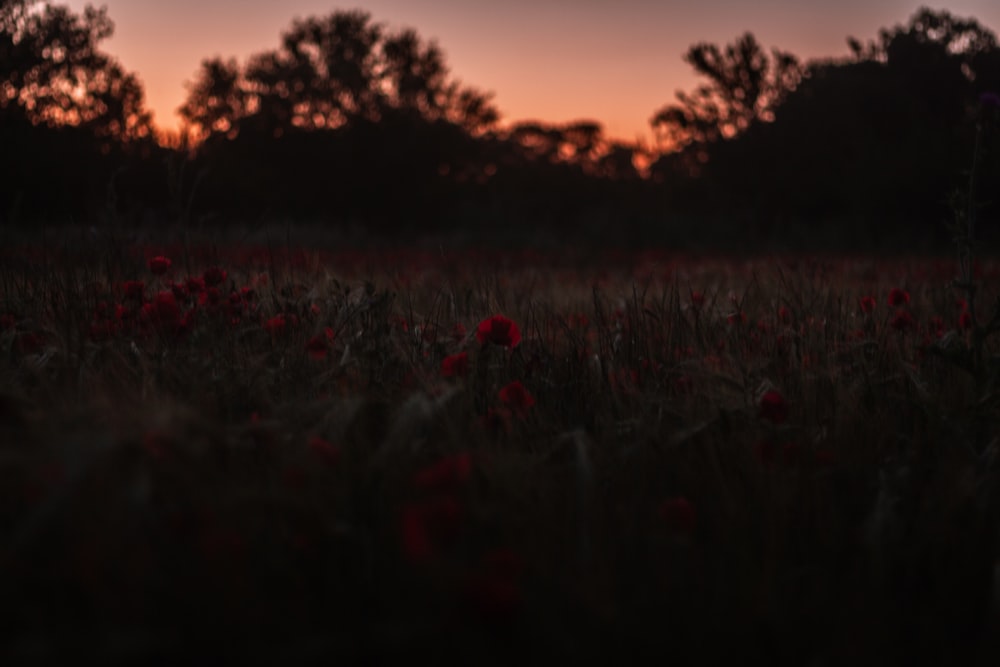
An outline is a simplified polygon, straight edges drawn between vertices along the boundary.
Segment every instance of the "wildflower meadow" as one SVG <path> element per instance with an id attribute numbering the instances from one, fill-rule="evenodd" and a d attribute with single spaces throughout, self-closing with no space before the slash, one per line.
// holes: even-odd
<path id="1" fill-rule="evenodd" d="M 604 663 L 634 655 L 695 665 L 747 660 L 781 664 L 994 664 L 1000 652 L 997 346 L 992 337 L 1000 264 L 985 257 L 971 268 L 975 291 L 955 287 L 957 264 L 952 258 L 697 257 L 656 251 L 554 252 L 454 248 L 371 250 L 238 244 L 142 244 L 86 239 L 78 243 L 7 246 L 0 264 L 0 576 L 3 652 L 18 661 L 93 656 L 108 662 L 188 656 L 192 648 L 252 662 L 433 660 L 469 664 L 537 663 L 554 659 Z"/>

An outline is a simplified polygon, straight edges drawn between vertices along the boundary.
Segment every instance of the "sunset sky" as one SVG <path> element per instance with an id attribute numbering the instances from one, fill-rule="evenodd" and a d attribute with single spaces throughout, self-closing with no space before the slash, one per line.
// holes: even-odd
<path id="1" fill-rule="evenodd" d="M 765 47 L 780 47 L 804 59 L 847 55 L 846 37 L 874 38 L 879 28 L 905 23 L 922 4 L 963 17 L 974 17 L 996 33 L 1000 28 L 1000 3 L 996 0 L 953 1 L 941 4 L 904 0 L 761 0 L 753 3 L 736 0 L 675 1 L 671 0 L 360 0 L 337 4 L 326 0 L 98 0 L 60 0 L 78 10 L 89 4 L 106 5 L 116 26 L 115 36 L 103 46 L 143 80 L 156 125 L 170 130 L 178 125 L 177 111 L 202 59 L 216 55 L 243 60 L 252 53 L 278 47 L 279 36 L 296 17 L 328 14 L 336 10 L 362 9 L 371 13 L 373 20 L 394 28 L 413 27 L 424 40 L 435 40 L 445 53 L 452 74 L 466 84 L 492 93 L 505 121 L 534 119 L 551 122 L 591 119 L 602 122 L 609 137 L 650 142 L 652 135 L 648 122 L 656 109 L 674 100 L 674 91 L 693 87 L 697 80 L 681 56 L 693 42 L 704 41 L 725 44 L 749 29 Z"/>

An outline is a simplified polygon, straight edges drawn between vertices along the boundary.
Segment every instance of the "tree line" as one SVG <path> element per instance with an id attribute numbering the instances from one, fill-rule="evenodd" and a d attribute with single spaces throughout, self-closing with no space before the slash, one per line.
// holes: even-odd
<path id="1" fill-rule="evenodd" d="M 834 236 L 858 243 L 941 238 L 956 193 L 966 184 L 978 127 L 981 181 L 1000 185 L 994 101 L 1000 88 L 1000 51 L 994 34 L 976 21 L 926 9 L 868 41 L 849 37 L 850 57 L 806 62 L 778 49 L 765 50 L 749 32 L 725 45 L 694 43 L 684 56 L 704 82 L 654 113 L 650 122 L 657 142 L 653 149 L 609 140 L 598 122 L 503 124 L 491 96 L 453 78 L 440 48 L 409 29 L 391 31 L 361 10 L 295 20 L 281 35 L 279 45 L 245 59 L 206 58 L 194 76 L 179 112 L 184 122 L 181 139 L 168 146 L 158 143 L 140 81 L 99 47 L 114 29 L 106 10 L 88 8 L 81 13 L 35 0 L 0 0 L 0 183 L 0 222 L 11 226 L 58 222 L 144 224 L 250 225 L 280 221 L 356 226 L 374 234 L 438 231 L 476 235 L 541 229 L 557 237 L 710 242 L 714 238 L 805 241 Z M 1000 222 L 997 204 L 985 199 L 982 218 Z"/>

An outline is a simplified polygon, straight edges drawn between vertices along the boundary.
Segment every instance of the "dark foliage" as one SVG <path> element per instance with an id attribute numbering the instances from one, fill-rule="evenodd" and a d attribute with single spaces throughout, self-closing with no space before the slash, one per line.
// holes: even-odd
<path id="1" fill-rule="evenodd" d="M 651 121 L 660 153 L 606 139 L 599 124 L 585 120 L 559 125 L 525 121 L 504 128 L 490 96 L 452 78 L 441 49 L 410 30 L 391 31 L 362 11 L 345 11 L 294 21 L 277 46 L 240 62 L 218 58 L 204 60 L 179 111 L 186 124 L 176 149 L 156 143 L 140 82 L 97 47 L 114 29 L 105 11 L 88 8 L 82 15 L 31 0 L 6 0 L 0 7 L 0 137 L 6 158 L 0 165 L 0 221 L 12 226 L 45 222 L 257 225 L 279 221 L 345 226 L 378 236 L 433 232 L 520 239 L 527 232 L 563 239 L 696 245 L 776 242 L 792 245 L 906 248 L 941 244 L 955 209 L 953 193 L 966 187 L 976 127 L 983 127 L 977 161 L 983 239 L 989 239 L 1000 209 L 990 196 L 1000 179 L 1000 140 L 989 95 L 1000 90 L 1000 51 L 994 34 L 976 22 L 925 9 L 866 43 L 850 37 L 851 57 L 802 63 L 790 53 L 762 47 L 749 32 L 727 45 L 694 44 L 684 58 L 707 82 L 656 112 Z"/>

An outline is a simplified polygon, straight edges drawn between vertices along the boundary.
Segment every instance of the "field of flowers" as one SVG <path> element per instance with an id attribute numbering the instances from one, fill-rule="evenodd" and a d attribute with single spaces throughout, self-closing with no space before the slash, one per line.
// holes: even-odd
<path id="1" fill-rule="evenodd" d="M 643 655 L 706 664 L 732 660 L 767 660 L 772 664 L 995 664 L 1000 655 L 1000 410 L 990 317 L 1000 282 L 1000 262 L 977 265 L 975 298 L 953 286 L 957 263 L 952 259 L 692 258 L 661 252 L 508 252 L 464 249 L 352 251 L 302 248 L 66 244 L 0 249 L 0 649 L 8 660 L 181 658 L 196 646 L 254 662 L 433 659 L 486 665 L 568 658 L 580 663 Z"/>

